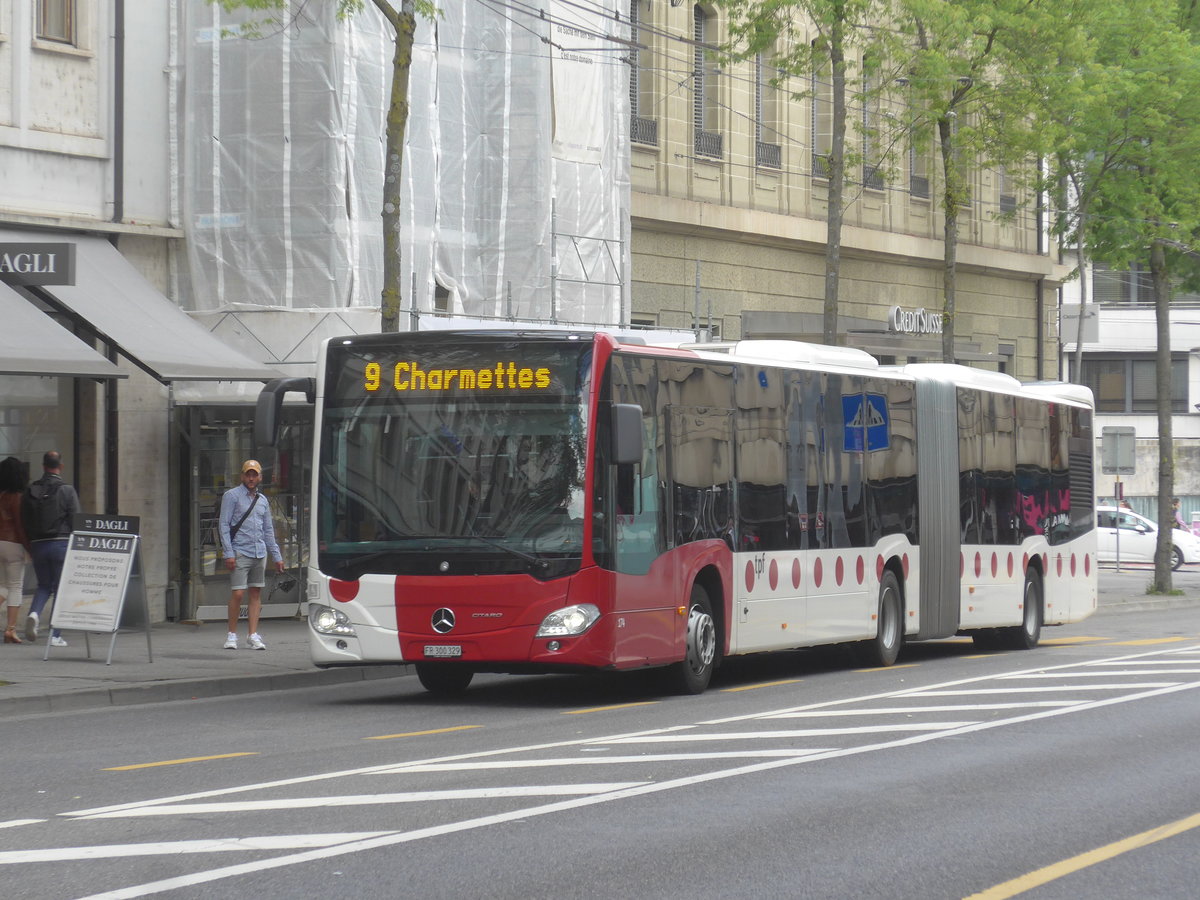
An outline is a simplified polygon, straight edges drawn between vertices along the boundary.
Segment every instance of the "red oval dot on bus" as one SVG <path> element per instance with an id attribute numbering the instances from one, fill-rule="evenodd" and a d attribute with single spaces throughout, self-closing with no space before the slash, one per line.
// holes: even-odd
<path id="1" fill-rule="evenodd" d="M 817 558 L 814 562 L 813 569 L 813 578 L 814 586 L 818 588 L 821 586 L 823 575 L 823 568 L 821 559 Z"/>
<path id="2" fill-rule="evenodd" d="M 856 575 L 858 584 L 863 584 L 865 577 L 865 559 L 861 555 L 857 558 L 856 569 Z"/>
<path id="3" fill-rule="evenodd" d="M 1056 559 L 1056 564 L 1057 574 L 1060 578 L 1062 576 L 1063 566 L 1063 558 L 1061 553 L 1058 553 Z"/>
<path id="4" fill-rule="evenodd" d="M 993 552 L 991 558 L 991 574 L 993 578 L 996 578 L 998 571 L 998 557 L 997 553 Z"/>
<path id="5" fill-rule="evenodd" d="M 794 589 L 799 589 L 801 582 L 801 577 L 802 573 L 801 566 L 799 559 L 795 558 L 792 565 L 792 581 Z"/>
<path id="6" fill-rule="evenodd" d="M 1024 572 L 1028 570 L 1029 562 L 1029 557 L 1028 553 L 1024 553 L 1022 559 L 1022 571 Z"/>
<path id="7" fill-rule="evenodd" d="M 876 561 L 876 579 L 881 581 L 884 570 L 884 558 L 879 554 Z"/>
<path id="8" fill-rule="evenodd" d="M 329 590 L 332 597 L 339 602 L 348 602 L 352 600 L 356 597 L 360 587 L 360 582 L 356 581 L 344 581 L 336 579 L 330 579 L 329 584 Z"/>
<path id="9" fill-rule="evenodd" d="M 1084 554 L 1084 570 L 1085 576 L 1090 576 L 1090 554 Z"/>
<path id="10" fill-rule="evenodd" d="M 776 560 L 772 559 L 769 566 L 769 584 L 772 591 L 776 589 L 778 585 L 778 565 Z"/>
<path id="11" fill-rule="evenodd" d="M 835 581 L 838 586 L 842 585 L 844 579 L 845 569 L 843 557 L 838 556 L 835 566 Z"/>
<path id="12" fill-rule="evenodd" d="M 902 557 L 902 568 L 904 579 L 907 580 L 909 573 L 909 557 L 906 552 Z"/>
<path id="13" fill-rule="evenodd" d="M 746 592 L 753 592 L 755 577 L 753 561 L 748 561 L 746 565 L 745 574 Z"/>
<path id="14" fill-rule="evenodd" d="M 1070 557 L 1070 573 L 1073 578 L 1076 574 L 1076 556 L 1073 552 Z"/>
<path id="15" fill-rule="evenodd" d="M 977 578 L 981 576 L 982 572 L 982 558 L 981 553 L 977 552 L 976 551 L 974 565 L 974 571 Z"/>
<path id="16" fill-rule="evenodd" d="M 1043 571 L 1048 571 L 1049 567 L 1049 559 L 1048 554 L 1049 553 L 1045 552 L 1041 554 L 1042 560 L 1042 567 Z"/>
<path id="17" fill-rule="evenodd" d="M 1013 575 L 1015 562 L 1013 553 L 1009 552 L 1007 556 L 1007 573 L 1010 578 Z"/>

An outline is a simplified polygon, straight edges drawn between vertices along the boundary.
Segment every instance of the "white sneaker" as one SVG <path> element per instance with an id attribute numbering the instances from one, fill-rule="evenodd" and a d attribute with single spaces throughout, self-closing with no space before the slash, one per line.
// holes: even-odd
<path id="1" fill-rule="evenodd" d="M 223 649 L 232 650 L 238 650 L 238 638 L 236 633 L 231 632 L 227 634 L 227 638 L 223 646 Z"/>
<path id="2" fill-rule="evenodd" d="M 249 636 L 248 641 L 250 648 L 256 650 L 267 650 L 266 645 L 258 633 L 254 633 Z"/>
<path id="3" fill-rule="evenodd" d="M 50 639 L 50 646 L 55 647 L 69 647 L 68 642 L 60 636 L 52 636 Z"/>
<path id="4" fill-rule="evenodd" d="M 28 642 L 36 642 L 38 635 L 39 617 L 38 613 L 30 613 L 27 617 L 25 625 L 25 637 Z"/>

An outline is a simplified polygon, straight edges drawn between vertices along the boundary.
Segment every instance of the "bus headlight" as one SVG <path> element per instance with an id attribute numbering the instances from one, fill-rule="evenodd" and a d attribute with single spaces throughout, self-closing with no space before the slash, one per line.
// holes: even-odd
<path id="1" fill-rule="evenodd" d="M 348 616 L 339 610 L 310 602 L 308 616 L 311 627 L 317 632 L 321 634 L 345 636 L 352 636 L 356 634 L 355 630 Z"/>
<path id="2" fill-rule="evenodd" d="M 600 618 L 599 608 L 592 604 L 578 604 L 555 611 L 546 616 L 538 629 L 536 637 L 572 636 L 584 633 Z"/>

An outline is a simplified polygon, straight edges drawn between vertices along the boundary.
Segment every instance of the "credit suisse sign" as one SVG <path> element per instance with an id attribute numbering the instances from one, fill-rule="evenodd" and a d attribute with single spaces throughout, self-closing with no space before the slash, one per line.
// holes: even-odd
<path id="1" fill-rule="evenodd" d="M 0 242 L 0 282 L 14 286 L 71 285 L 75 284 L 75 255 L 76 245 L 72 243 L 22 243 Z"/>
<path id="2" fill-rule="evenodd" d="M 923 308 L 912 310 L 907 310 L 894 305 L 889 312 L 888 323 L 889 330 L 895 333 L 919 335 L 926 334 L 941 334 L 943 330 L 943 317 L 941 313 L 935 312 L 930 312 Z"/>

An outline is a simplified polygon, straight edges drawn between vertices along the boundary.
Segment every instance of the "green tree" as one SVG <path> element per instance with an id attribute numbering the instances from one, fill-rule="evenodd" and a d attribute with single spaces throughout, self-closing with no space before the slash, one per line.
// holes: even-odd
<path id="1" fill-rule="evenodd" d="M 1180 5 L 1170 4 L 1152 29 L 1130 24 L 1129 52 L 1122 67 L 1125 91 L 1118 112 L 1127 120 L 1130 136 L 1121 164 L 1113 167 L 1096 183 L 1092 201 L 1094 214 L 1086 236 L 1092 256 L 1118 268 L 1149 262 L 1156 314 L 1156 375 L 1158 430 L 1158 484 L 1159 530 L 1152 591 L 1166 592 L 1171 589 L 1174 464 L 1171 398 L 1170 301 L 1174 286 L 1200 286 L 1200 253 L 1194 249 L 1200 237 L 1200 182 L 1194 176 L 1194 160 L 1200 157 L 1200 55 L 1190 28 L 1195 12 L 1187 0 Z M 1145 5 L 1138 11 L 1139 21 L 1146 22 Z"/>
<path id="2" fill-rule="evenodd" d="M 779 83 L 785 85 L 793 78 L 800 81 L 830 79 L 831 131 L 829 153 L 821 158 L 827 185 L 827 220 L 823 314 L 823 344 L 836 344 L 842 232 L 846 197 L 846 165 L 861 161 L 861 155 L 847 152 L 847 82 L 853 59 L 881 60 L 884 56 L 886 32 L 872 27 L 883 19 L 887 4 L 881 0 L 721 0 L 729 15 L 732 54 L 743 58 L 765 53 L 780 74 Z M 863 69 L 857 87 L 861 102 L 870 102 L 884 90 L 883 81 Z M 810 91 L 792 91 L 794 97 L 809 96 L 815 104 L 820 100 Z M 805 28 L 810 23 L 818 37 L 810 42 Z"/>
<path id="3" fill-rule="evenodd" d="M 1024 0 L 897 0 L 896 22 L 905 39 L 908 56 L 903 62 L 911 86 L 909 128 L 917 140 L 930 131 L 937 145 L 942 172 L 943 252 L 943 360 L 953 363 L 957 304 L 957 260 L 960 214 L 972 204 L 969 175 L 975 167 L 996 167 L 1012 173 L 1032 169 L 1031 139 L 1037 120 L 1024 87 L 1025 72 L 1018 63 L 1022 55 L 1054 39 L 1054 9 Z"/>
<path id="4" fill-rule="evenodd" d="M 399 4 L 384 0 L 369 0 L 381 13 L 392 29 L 394 46 L 389 104 L 386 112 L 384 181 L 381 211 L 383 226 L 383 285 L 381 295 L 381 332 L 398 332 L 402 296 L 401 285 L 401 194 L 405 136 L 409 113 L 409 79 L 417 14 L 432 19 L 436 14 L 436 8 L 430 0 L 400 0 Z M 240 32 L 247 37 L 261 36 L 265 30 L 285 28 L 297 24 L 301 12 L 311 1 L 335 4 L 338 17 L 343 19 L 362 11 L 368 0 L 209 0 L 230 12 L 239 9 L 249 10 L 254 17 Z"/>

